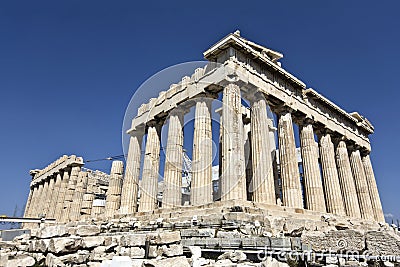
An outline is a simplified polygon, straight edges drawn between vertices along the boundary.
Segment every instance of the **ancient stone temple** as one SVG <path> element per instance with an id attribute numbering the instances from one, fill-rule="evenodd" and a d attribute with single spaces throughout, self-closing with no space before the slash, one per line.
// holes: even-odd
<path id="1" fill-rule="evenodd" d="M 157 183 L 160 149 L 160 128 L 169 120 L 164 177 L 163 209 L 182 205 L 180 195 L 182 176 L 183 117 L 191 108 L 195 108 L 193 148 L 193 165 L 191 187 L 191 206 L 197 206 L 213 203 L 211 178 L 212 158 L 211 144 L 212 140 L 211 103 L 222 96 L 222 109 L 220 123 L 220 181 L 221 201 L 234 200 L 245 200 L 272 205 L 281 204 L 287 208 L 302 209 L 384 222 L 381 203 L 370 158 L 371 147 L 368 136 L 373 133 L 374 128 L 367 119 L 358 113 L 348 113 L 286 71 L 279 62 L 283 55 L 245 39 L 237 32 L 225 37 L 203 54 L 211 63 L 204 68 L 199 68 L 189 77 L 183 77 L 179 84 L 172 84 L 170 88 L 140 107 L 129 132 L 131 136 L 121 199 L 121 213 L 150 212 L 157 209 Z M 137 199 L 141 161 L 140 155 L 142 140 L 146 136 L 140 204 Z M 298 125 L 301 160 L 300 169 L 296 154 L 296 145 L 293 123 Z M 274 127 L 273 117 L 268 116 L 267 106 L 276 114 L 278 127 Z M 252 152 L 246 159 L 246 148 Z M 247 107 L 242 104 L 244 98 L 248 103 Z M 273 136 L 277 130 L 277 142 Z M 279 160 L 279 170 L 275 166 Z"/>
<path id="2" fill-rule="evenodd" d="M 372 124 L 358 112 L 348 113 L 284 69 L 281 64 L 282 54 L 243 38 L 238 31 L 225 37 L 203 53 L 208 63 L 163 91 L 140 106 L 129 130 L 129 149 L 124 167 L 123 161 L 113 161 L 110 174 L 86 169 L 82 158 L 74 156 L 63 156 L 42 170 L 33 170 L 25 217 L 55 219 L 54 225 L 27 223 L 23 227 L 31 229 L 31 234 L 4 245 L 6 252 L 0 255 L 0 267 L 4 257 L 18 265 L 23 261 L 32 264 L 44 263 L 48 266 L 108 266 L 99 264 L 113 260 L 128 260 L 132 266 L 345 266 L 358 266 L 362 260 L 371 266 L 380 259 L 370 255 L 400 255 L 400 236 L 397 230 L 385 223 L 382 208 L 370 155 L 371 147 L 369 136 L 374 130 Z M 279 258 L 269 251 L 303 254 L 307 252 L 334 253 L 319 259 L 299 259 Z M 193 126 L 189 131 L 185 128 L 185 118 L 189 113 L 194 114 Z M 188 157 L 184 146 L 186 138 L 192 138 L 192 153 Z M 162 130 L 167 131 L 166 143 L 162 145 Z M 392 266 L 393 259 L 385 259 L 385 266 Z M 160 156 L 162 150 L 166 159 Z"/>

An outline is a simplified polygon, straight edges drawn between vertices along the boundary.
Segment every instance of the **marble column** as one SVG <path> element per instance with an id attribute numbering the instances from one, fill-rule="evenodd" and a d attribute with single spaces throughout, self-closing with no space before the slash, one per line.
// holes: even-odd
<path id="1" fill-rule="evenodd" d="M 296 147 L 291 113 L 286 111 L 279 115 L 278 128 L 278 134 L 280 162 L 281 176 L 282 189 L 283 205 L 286 206 L 296 208 L 303 208 L 302 191 L 301 187 L 299 171 L 296 154 Z"/>
<path id="2" fill-rule="evenodd" d="M 302 162 L 304 178 L 305 199 L 307 209 L 322 212 L 326 212 L 326 208 L 323 188 L 320 169 L 318 159 L 319 158 L 318 151 L 318 146 L 316 142 L 315 142 L 313 126 L 310 121 L 306 120 L 303 125 L 300 126 L 300 138 L 301 148 Z"/>
<path id="3" fill-rule="evenodd" d="M 134 132 L 130 138 L 129 148 L 126 163 L 126 168 L 121 195 L 121 205 L 120 210 L 121 214 L 131 214 L 137 211 L 138 196 L 139 182 L 141 159 L 141 152 L 143 132 Z"/>
<path id="4" fill-rule="evenodd" d="M 148 129 L 145 152 L 142 177 L 142 182 L 140 192 L 140 201 L 138 211 L 141 212 L 146 212 L 153 211 L 158 208 L 157 202 L 158 184 L 159 171 L 160 155 L 160 139 L 161 125 L 150 125 Z"/>
<path id="5" fill-rule="evenodd" d="M 374 213 L 374 217 L 377 222 L 385 222 L 384 214 L 383 213 L 382 206 L 377 186 L 375 177 L 370 158 L 369 154 L 362 156 L 362 161 L 365 173 L 369 191 L 369 194 L 371 199 L 372 209 Z"/>
<path id="6" fill-rule="evenodd" d="M 243 129 L 242 110 L 240 86 L 234 84 L 229 84 L 224 88 L 223 93 L 222 124 L 223 129 L 222 144 L 222 156 L 223 162 L 221 182 L 221 200 L 247 200 L 246 189 L 245 164 L 244 151 Z"/>
<path id="7" fill-rule="evenodd" d="M 347 215 L 352 217 L 361 218 L 360 208 L 358 200 L 357 195 L 356 189 L 352 173 L 348 153 L 347 148 L 345 143 L 342 139 L 338 144 L 336 152 L 336 158 L 339 177 L 340 184 L 345 208 Z"/>
<path id="8" fill-rule="evenodd" d="M 355 183 L 356 190 L 360 208 L 361 216 L 362 218 L 370 220 L 375 220 L 374 215 L 372 209 L 371 210 L 372 205 L 367 182 L 365 173 L 363 165 L 361 159 L 360 151 L 357 149 L 351 152 L 350 157 L 350 163 Z"/>
<path id="9" fill-rule="evenodd" d="M 253 169 L 252 154 L 251 143 L 252 145 L 251 136 L 251 132 L 250 117 L 245 119 L 244 122 L 244 144 L 245 158 L 246 174 L 245 172 L 246 177 L 247 199 L 248 201 L 252 201 L 253 197 L 253 188 L 252 184 L 253 178 Z"/>
<path id="10" fill-rule="evenodd" d="M 97 184 L 96 178 L 90 177 L 89 175 L 86 191 L 83 196 L 83 200 L 81 208 L 81 218 L 82 220 L 86 220 L 90 218 L 91 217 L 93 202 L 94 198 L 95 200 L 96 182 Z"/>
<path id="11" fill-rule="evenodd" d="M 55 186 L 55 178 L 56 177 L 53 176 L 49 177 L 49 183 L 47 192 L 46 197 L 45 203 L 45 207 L 43 211 L 44 214 L 46 214 L 46 218 L 50 218 L 50 211 L 52 207 L 52 202 Z"/>
<path id="12" fill-rule="evenodd" d="M 31 217 L 33 217 L 35 218 L 39 216 L 39 214 L 41 207 L 41 201 L 43 189 L 44 185 L 43 182 L 41 183 L 39 183 L 35 186 L 37 186 L 37 191 L 34 203 L 35 203 L 32 209 Z"/>
<path id="13" fill-rule="evenodd" d="M 335 161 L 335 151 L 334 146 L 332 142 L 330 134 L 326 133 L 321 136 L 319 141 L 320 145 L 320 157 L 322 172 L 324 189 L 327 212 L 329 213 L 341 215 L 346 215 L 345 209 L 342 196 L 337 167 Z"/>
<path id="14" fill-rule="evenodd" d="M 267 102 L 263 93 L 257 92 L 251 100 L 251 140 L 252 162 L 252 181 L 250 185 L 252 193 L 252 199 L 254 202 L 270 204 L 276 204 L 275 193 L 274 176 L 271 152 L 271 148 L 269 132 L 270 132 L 269 125 L 269 120 L 267 116 Z"/>
<path id="15" fill-rule="evenodd" d="M 75 190 L 73 196 L 73 202 L 71 203 L 71 207 L 69 215 L 69 220 L 72 221 L 79 221 L 81 218 L 81 209 L 83 200 L 83 196 L 86 191 L 88 178 L 88 172 L 84 171 L 79 172 Z"/>
<path id="16" fill-rule="evenodd" d="M 64 170 L 63 174 L 59 191 L 57 199 L 57 202 L 54 216 L 56 220 L 57 221 L 61 221 L 62 215 L 64 211 L 64 201 L 68 184 L 69 180 L 69 172 L 66 170 Z"/>
<path id="17" fill-rule="evenodd" d="M 181 206 L 182 197 L 182 177 L 183 155 L 183 125 L 184 111 L 178 107 L 171 111 L 169 118 L 168 135 L 166 151 L 165 157 L 164 176 L 164 187 L 162 203 L 162 208 L 171 208 L 177 206 Z"/>
<path id="18" fill-rule="evenodd" d="M 57 173 L 57 174 L 54 178 L 54 184 L 51 197 L 48 213 L 48 218 L 55 218 L 55 212 L 57 204 L 57 200 L 59 196 L 60 187 L 61 187 L 62 178 L 61 173 Z"/>
<path id="19" fill-rule="evenodd" d="M 74 193 L 76 186 L 78 178 L 78 176 L 81 170 L 81 167 L 77 166 L 73 167 L 72 167 L 69 181 L 66 190 L 64 201 L 64 208 L 62 214 L 61 221 L 64 222 L 68 222 L 69 220 L 69 215 L 71 211 L 71 206 L 73 201 Z"/>
<path id="20" fill-rule="evenodd" d="M 110 179 L 108 189 L 106 195 L 105 217 L 111 218 L 118 213 L 119 207 L 120 209 L 121 193 L 122 188 L 123 170 L 123 162 L 121 161 L 113 161 L 111 170 L 110 175 Z"/>
<path id="21" fill-rule="evenodd" d="M 193 144 L 192 167 L 191 194 L 191 205 L 201 205 L 213 202 L 212 172 L 212 130 L 211 109 L 212 99 L 200 98 L 196 100 L 195 114 L 194 129 Z"/>
<path id="22" fill-rule="evenodd" d="M 29 211 L 31 207 L 32 202 L 34 193 L 34 188 L 33 185 L 30 189 L 27 201 L 25 206 L 24 217 L 29 217 Z"/>
<path id="23" fill-rule="evenodd" d="M 43 187 L 41 195 L 40 203 L 40 207 L 38 211 L 38 215 L 46 217 L 46 214 L 48 205 L 49 187 L 49 182 L 46 177 L 43 183 Z"/>

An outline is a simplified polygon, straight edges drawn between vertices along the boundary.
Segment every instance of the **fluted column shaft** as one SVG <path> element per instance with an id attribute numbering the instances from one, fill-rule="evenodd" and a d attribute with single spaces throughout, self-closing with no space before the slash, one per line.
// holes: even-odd
<path id="1" fill-rule="evenodd" d="M 362 218 L 370 220 L 374 220 L 374 216 L 373 212 L 371 208 L 372 205 L 367 182 L 365 173 L 363 165 L 361 159 L 360 150 L 355 150 L 351 152 L 350 159 L 350 163 L 355 183 L 356 189 L 357 194 Z"/>
<path id="2" fill-rule="evenodd" d="M 70 178 L 68 182 L 64 200 L 64 209 L 62 215 L 61 221 L 64 222 L 68 222 L 69 220 L 71 209 L 72 202 L 74 201 L 73 196 L 74 198 L 74 192 L 77 184 L 78 176 L 81 170 L 81 167 L 75 166 L 76 167 L 72 167 Z"/>
<path id="3" fill-rule="evenodd" d="M 352 173 L 347 149 L 346 145 L 344 141 L 340 141 L 337 147 L 336 156 L 337 165 L 339 177 L 340 184 L 342 192 L 342 196 L 344 201 L 345 210 L 347 215 L 352 217 L 361 218 L 360 208 L 358 200 L 357 195 L 356 189 Z"/>
<path id="4" fill-rule="evenodd" d="M 271 148 L 269 132 L 269 120 L 267 116 L 267 102 L 264 95 L 261 93 L 257 93 L 254 97 L 254 99 L 251 104 L 251 144 L 253 172 L 249 190 L 252 191 L 252 199 L 256 202 L 270 204 L 276 204 L 275 193 L 274 176 L 271 153 Z"/>
<path id="5" fill-rule="evenodd" d="M 130 137 L 129 149 L 126 164 L 126 169 L 123 184 L 121 196 L 121 203 L 120 212 L 123 214 L 131 214 L 137 211 L 138 194 L 141 159 L 141 150 L 143 133 L 136 133 Z"/>
<path id="6" fill-rule="evenodd" d="M 59 172 L 54 179 L 54 184 L 51 197 L 48 213 L 48 218 L 55 218 L 55 212 L 57 204 L 57 200 L 59 195 L 60 188 L 62 180 L 61 174 Z"/>
<path id="7" fill-rule="evenodd" d="M 339 179 L 338 172 L 335 161 L 335 150 L 331 138 L 330 134 L 324 134 L 320 139 L 320 157 L 322 172 L 325 197 L 327 212 L 340 215 L 346 215 L 345 209 L 343 201 Z"/>
<path id="8" fill-rule="evenodd" d="M 152 211 L 157 209 L 157 198 L 160 155 L 160 132 L 161 128 L 158 124 L 157 126 L 149 126 L 148 129 L 145 152 L 143 167 L 141 191 L 140 195 L 139 212 L 145 212 Z"/>
<path id="9" fill-rule="evenodd" d="M 37 205 L 37 201 L 38 191 L 39 188 L 37 184 L 34 184 L 32 190 L 32 197 L 29 206 L 28 213 L 24 216 L 27 217 L 33 217 L 34 215 L 35 206 Z"/>
<path id="10" fill-rule="evenodd" d="M 97 179 L 89 176 L 86 191 L 83 196 L 83 200 L 81 208 L 81 219 L 89 219 L 91 216 L 93 204 L 93 201 L 95 198 L 96 187 Z"/>
<path id="11" fill-rule="evenodd" d="M 283 205 L 290 207 L 297 208 L 303 208 L 302 193 L 297 160 L 296 153 L 296 149 L 292 119 L 291 113 L 285 112 L 279 116 L 278 128 L 279 148 L 281 175 Z"/>
<path id="12" fill-rule="evenodd" d="M 247 200 L 246 189 L 245 164 L 244 151 L 243 128 L 241 94 L 239 86 L 233 84 L 229 84 L 224 88 L 223 93 L 222 123 L 223 128 L 222 145 L 222 168 L 223 172 L 221 178 L 221 200 L 233 200 L 235 199 L 242 200 Z"/>
<path id="13" fill-rule="evenodd" d="M 300 135 L 301 149 L 302 161 L 304 176 L 304 184 L 306 204 L 306 208 L 310 210 L 318 211 L 322 212 L 326 212 L 326 208 L 323 187 L 322 183 L 321 174 L 318 161 L 318 147 L 316 142 L 315 142 L 313 126 L 311 123 L 305 122 L 305 124 L 301 126 Z"/>
<path id="14" fill-rule="evenodd" d="M 41 201 L 44 184 L 42 183 L 41 183 L 36 186 L 38 187 L 37 192 L 34 203 L 36 204 L 32 207 L 32 211 L 31 216 L 34 217 L 38 217 L 41 207 Z"/>
<path id="15" fill-rule="evenodd" d="M 169 120 L 168 135 L 166 151 L 166 156 L 164 170 L 164 187 L 162 203 L 162 208 L 169 208 L 181 205 L 181 200 L 182 176 L 183 154 L 183 118 L 184 114 L 182 109 L 176 107 L 170 114 Z"/>
<path id="16" fill-rule="evenodd" d="M 80 219 L 81 213 L 81 208 L 83 200 L 83 196 L 86 190 L 87 186 L 88 177 L 88 173 L 84 171 L 81 171 L 78 176 L 78 178 L 73 196 L 73 202 L 71 203 L 71 207 L 69 215 L 69 220 L 72 221 L 79 221 Z"/>
<path id="17" fill-rule="evenodd" d="M 69 180 L 69 175 L 68 171 L 65 170 L 63 174 L 57 199 L 57 202 L 54 215 L 56 221 L 61 221 L 62 215 L 64 211 L 64 201 L 67 188 Z"/>
<path id="18" fill-rule="evenodd" d="M 212 134 L 211 107 L 212 99 L 201 98 L 196 101 L 193 143 L 192 168 L 191 193 L 191 205 L 200 205 L 213 202 L 212 173 Z"/>
<path id="19" fill-rule="evenodd" d="M 123 162 L 121 161 L 113 161 L 111 170 L 110 174 L 110 178 L 108 190 L 106 194 L 106 198 L 105 215 L 107 217 L 113 217 L 118 211 L 120 207 L 121 195 L 122 186 L 123 170 Z"/>
<path id="20" fill-rule="evenodd" d="M 46 214 L 47 209 L 48 205 L 49 189 L 49 182 L 48 180 L 44 180 L 44 182 L 41 196 L 40 203 L 40 208 L 38 211 L 38 215 L 45 216 Z"/>
<path id="21" fill-rule="evenodd" d="M 366 155 L 362 157 L 362 161 L 365 173 L 369 191 L 369 194 L 371 199 L 372 209 L 374 213 L 374 217 L 377 222 L 385 222 L 384 214 L 383 213 L 382 206 L 378 190 L 374 173 L 369 155 Z"/>
<path id="22" fill-rule="evenodd" d="M 28 198 L 25 206 L 24 217 L 28 217 L 29 216 L 29 212 L 31 207 L 34 193 L 34 187 L 31 187 L 29 193 Z"/>

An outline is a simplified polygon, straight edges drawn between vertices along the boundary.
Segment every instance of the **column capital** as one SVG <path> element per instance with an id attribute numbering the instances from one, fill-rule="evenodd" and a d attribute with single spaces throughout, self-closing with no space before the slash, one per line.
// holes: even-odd
<path id="1" fill-rule="evenodd" d="M 148 122 L 147 121 L 146 130 L 145 132 L 147 133 L 149 127 L 153 127 L 156 128 L 157 132 L 160 132 L 163 125 L 164 125 L 165 121 L 164 119 L 160 120 L 159 118 L 158 120 L 154 119 L 156 120 L 152 120 Z"/>
<path id="2" fill-rule="evenodd" d="M 264 99 L 267 100 L 269 95 L 259 89 L 258 89 L 251 93 L 247 93 L 245 97 L 252 103 L 260 99 Z"/>
<path id="3" fill-rule="evenodd" d="M 364 147 L 361 147 L 360 150 L 361 156 L 364 157 L 370 155 L 371 152 L 372 151 Z"/>
<path id="4" fill-rule="evenodd" d="M 295 112 L 295 109 L 289 105 L 287 104 L 282 104 L 284 105 L 275 108 L 275 111 L 277 115 L 283 115 L 288 113 L 292 113 L 291 114 Z"/>

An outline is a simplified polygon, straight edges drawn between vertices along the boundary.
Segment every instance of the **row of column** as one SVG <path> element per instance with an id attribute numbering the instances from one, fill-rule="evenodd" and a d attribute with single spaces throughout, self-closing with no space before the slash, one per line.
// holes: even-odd
<path id="1" fill-rule="evenodd" d="M 349 156 L 345 141 L 340 140 L 335 148 L 329 133 L 323 134 L 320 139 L 320 147 L 319 151 L 322 173 L 322 178 L 318 160 L 318 146 L 315 140 L 312 122 L 306 120 L 300 127 L 300 136 L 302 163 L 304 182 L 304 188 L 305 208 L 312 210 L 333 213 L 383 222 L 384 218 L 379 195 L 369 155 L 361 156 L 360 150 L 356 148 L 350 148 L 351 152 Z M 279 115 L 278 130 L 283 203 L 286 207 L 303 208 L 303 197 L 295 152 L 295 146 L 292 119 L 289 111 Z"/>
<path id="2" fill-rule="evenodd" d="M 43 217 L 61 222 L 77 221 L 83 219 L 85 219 L 102 214 L 107 217 L 112 217 L 119 212 L 121 201 L 121 197 L 123 174 L 123 161 L 113 161 L 109 181 L 108 189 L 106 193 L 106 205 L 102 207 L 100 211 L 93 206 L 95 195 L 98 191 L 98 186 L 95 179 L 89 179 L 88 172 L 82 170 L 80 165 L 61 171 L 54 176 L 35 185 L 31 188 L 26 205 L 24 217 Z"/>
<path id="3" fill-rule="evenodd" d="M 345 141 L 339 141 L 335 147 L 328 132 L 319 137 L 319 144 L 315 141 L 313 125 L 311 119 L 305 119 L 300 126 L 300 138 L 304 186 L 304 195 L 302 188 L 297 157 L 291 109 L 282 109 L 278 117 L 278 135 L 281 185 L 283 205 L 295 208 L 304 208 L 321 212 L 326 212 L 379 221 L 384 221 L 382 208 L 369 155 L 362 155 L 358 149 L 352 149 L 349 156 Z M 244 128 L 240 86 L 231 83 L 223 89 L 223 103 L 221 121 L 221 171 L 220 178 L 221 200 L 246 199 L 250 189 L 253 202 L 276 204 L 276 173 L 271 152 L 275 150 L 275 142 L 271 141 L 270 120 L 267 115 L 267 100 L 264 94 L 259 92 L 250 97 L 251 107 L 250 129 L 252 175 L 250 183 L 246 183 L 246 164 L 244 148 Z M 211 118 L 211 99 L 197 98 L 196 103 L 193 142 L 193 150 L 191 196 L 191 205 L 200 205 L 212 202 L 212 141 Z M 184 110 L 178 108 L 170 113 L 164 179 L 163 207 L 167 208 L 181 205 L 183 138 L 183 122 Z M 147 139 L 144 158 L 140 202 L 137 210 L 143 213 L 157 209 L 157 192 L 160 149 L 160 137 L 161 125 L 154 123 L 147 125 Z M 136 212 L 141 160 L 140 155 L 143 133 L 138 131 L 132 134 L 128 153 L 127 166 L 121 200 L 121 212 L 126 214 Z"/>

